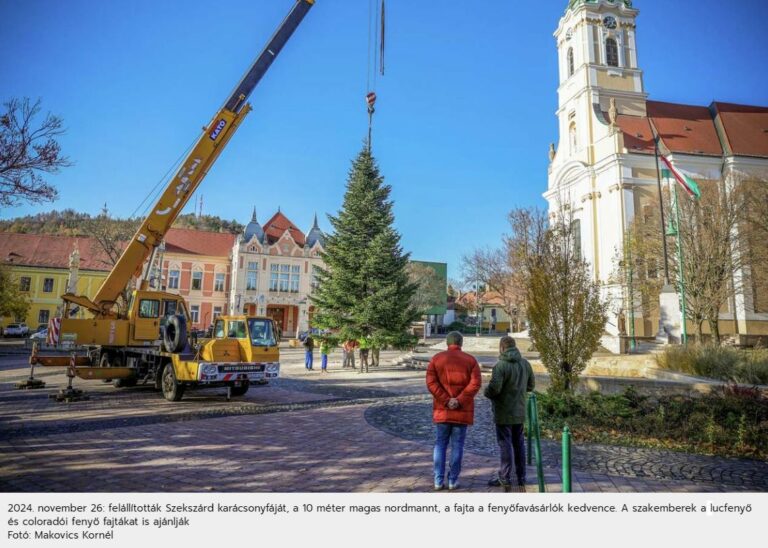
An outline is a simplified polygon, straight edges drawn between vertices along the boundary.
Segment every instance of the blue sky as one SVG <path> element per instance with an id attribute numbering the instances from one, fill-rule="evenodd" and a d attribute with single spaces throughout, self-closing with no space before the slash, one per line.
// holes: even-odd
<path id="1" fill-rule="evenodd" d="M 416 259 L 448 262 L 450 276 L 458 275 L 460 256 L 477 246 L 496 245 L 506 228 L 506 213 L 514 206 L 544 205 L 541 195 L 547 184 L 547 144 L 556 140 L 557 64 L 553 33 L 568 0 L 530 2 L 387 0 L 387 74 L 378 81 L 373 151 L 393 192 L 396 220 L 404 248 Z M 75 165 L 50 178 L 62 197 L 53 204 L 1 209 L 1 218 L 67 207 L 96 214 L 105 201 L 113 214 L 127 217 L 208 122 L 293 4 L 293 0 L 229 0 L 225 3 L 196 0 L 102 0 L 0 0 L 0 99 L 25 96 L 42 98 L 43 108 L 62 116 L 68 131 L 61 144 Z M 339 210 L 350 161 L 361 148 L 368 124 L 365 110 L 368 0 L 319 0 L 250 99 L 254 109 L 201 186 L 205 212 L 246 223 L 255 204 L 263 221 L 279 207 L 299 226 L 309 228 L 315 210 L 324 229 L 331 228 L 323 213 Z M 707 105 L 713 100 L 768 105 L 768 45 L 760 22 L 768 20 L 768 2 L 676 1 L 638 0 L 638 54 L 647 89 L 653 99 Z"/>

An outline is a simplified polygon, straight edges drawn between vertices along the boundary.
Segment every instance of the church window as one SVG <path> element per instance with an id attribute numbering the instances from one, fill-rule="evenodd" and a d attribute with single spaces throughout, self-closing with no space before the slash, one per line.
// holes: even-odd
<path id="1" fill-rule="evenodd" d="M 607 38 L 605 43 L 606 55 L 606 62 L 608 66 L 618 67 L 619 63 L 618 46 L 615 38 L 610 37 Z"/>
<path id="2" fill-rule="evenodd" d="M 568 71 L 568 77 L 572 76 L 574 73 L 574 57 L 573 48 L 569 48 L 568 51 L 567 55 Z"/>
<path id="3" fill-rule="evenodd" d="M 571 226 L 572 239 L 573 243 L 574 256 L 577 260 L 581 260 L 582 256 L 581 247 L 581 221 L 577 219 L 572 221 Z"/>
<path id="4" fill-rule="evenodd" d="M 572 122 L 569 127 L 569 141 L 570 153 L 573 154 L 576 152 L 577 146 L 577 141 L 576 126 L 575 122 Z"/>

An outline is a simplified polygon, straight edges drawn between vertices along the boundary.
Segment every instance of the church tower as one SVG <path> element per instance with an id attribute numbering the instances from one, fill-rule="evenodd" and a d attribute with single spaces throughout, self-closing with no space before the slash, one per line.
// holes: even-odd
<path id="1" fill-rule="evenodd" d="M 573 232 L 581 254 L 590 266 L 594 280 L 601 282 L 605 299 L 621 302 L 621 288 L 612 283 L 617 253 L 623 249 L 623 235 L 634 214 L 634 198 L 632 185 L 626 182 L 632 177 L 632 168 L 624 162 L 624 135 L 618 124 L 628 117 L 640 119 L 646 116 L 646 94 L 638 61 L 636 42 L 636 19 L 639 13 L 629 0 L 570 0 L 554 34 L 557 47 L 559 79 L 557 112 L 559 136 L 557 147 L 551 146 L 547 191 L 544 195 L 553 214 L 563 207 L 571 218 Z M 605 331 L 617 335 L 616 317 L 610 319 Z"/>
<path id="2" fill-rule="evenodd" d="M 558 51 L 559 82 L 558 95 L 559 144 L 556 151 L 556 161 L 560 164 L 569 161 L 579 161 L 587 165 L 593 165 L 599 161 L 596 144 L 611 135 L 611 112 L 644 117 L 646 96 L 643 85 L 642 72 L 638 67 L 635 30 L 635 22 L 638 12 L 629 0 L 571 0 L 554 34 Z"/>

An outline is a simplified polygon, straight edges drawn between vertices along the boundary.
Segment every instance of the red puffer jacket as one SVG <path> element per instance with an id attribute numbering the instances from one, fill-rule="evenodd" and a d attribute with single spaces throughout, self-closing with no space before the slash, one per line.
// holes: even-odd
<path id="1" fill-rule="evenodd" d="M 474 416 L 474 398 L 481 388 L 481 376 L 479 364 L 473 356 L 463 352 L 458 345 L 450 345 L 446 351 L 436 354 L 429 363 L 426 376 L 426 384 L 433 397 L 433 422 L 438 423 L 454 423 L 472 425 Z M 448 409 L 448 403 L 451 398 L 457 398 L 460 406 L 456 409 Z"/>

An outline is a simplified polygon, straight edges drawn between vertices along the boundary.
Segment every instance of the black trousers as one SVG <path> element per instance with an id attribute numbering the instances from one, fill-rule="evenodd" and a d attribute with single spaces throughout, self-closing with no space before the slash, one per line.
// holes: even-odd
<path id="1" fill-rule="evenodd" d="M 524 483 L 526 478 L 525 447 L 524 427 L 522 424 L 506 425 L 502 425 L 496 424 L 496 431 L 497 440 L 500 450 L 501 463 L 499 471 L 499 477 L 503 482 L 512 483 L 512 466 L 514 457 L 514 468 L 518 484 Z"/>

